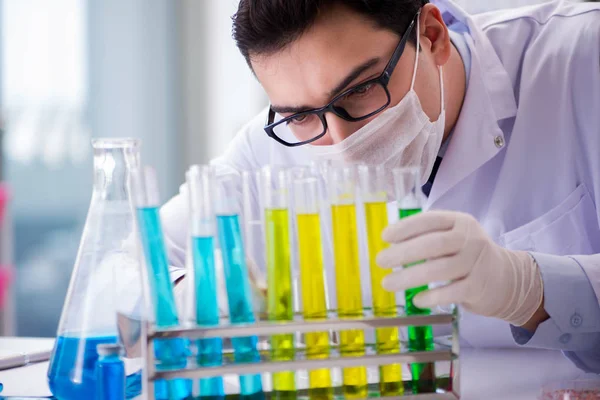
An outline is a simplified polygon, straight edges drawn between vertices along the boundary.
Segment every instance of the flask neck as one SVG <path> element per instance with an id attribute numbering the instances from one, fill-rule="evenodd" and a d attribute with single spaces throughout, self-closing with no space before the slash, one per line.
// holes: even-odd
<path id="1" fill-rule="evenodd" d="M 139 167 L 139 144 L 137 140 L 133 139 L 118 139 L 116 140 L 102 140 L 94 141 L 93 145 L 94 149 L 94 186 L 93 184 L 94 195 L 104 200 L 113 201 L 128 201 L 130 192 L 129 187 L 129 176 L 131 169 Z"/>

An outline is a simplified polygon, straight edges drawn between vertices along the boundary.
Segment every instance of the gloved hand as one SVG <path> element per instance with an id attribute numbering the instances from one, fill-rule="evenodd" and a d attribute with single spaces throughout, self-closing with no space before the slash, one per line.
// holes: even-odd
<path id="1" fill-rule="evenodd" d="M 403 219 L 385 229 L 382 238 L 392 245 L 377 256 L 377 263 L 384 268 L 394 268 L 425 260 L 424 263 L 393 272 L 384 279 L 383 287 L 390 291 L 400 291 L 434 282 L 449 282 L 444 286 L 422 292 L 414 297 L 416 307 L 425 308 L 456 303 L 475 314 L 502 319 L 516 326 L 522 326 L 530 319 L 542 304 L 543 296 L 543 283 L 537 263 L 528 253 L 508 250 L 497 245 L 491 240 L 475 218 L 467 214 L 447 211 L 430 211 Z"/>
<path id="2" fill-rule="evenodd" d="M 250 285 L 253 296 L 253 305 L 255 313 L 262 314 L 266 313 L 266 308 L 267 302 L 266 298 L 267 294 L 267 284 L 266 277 L 255 262 L 250 258 L 246 256 L 246 262 L 249 274 Z"/>

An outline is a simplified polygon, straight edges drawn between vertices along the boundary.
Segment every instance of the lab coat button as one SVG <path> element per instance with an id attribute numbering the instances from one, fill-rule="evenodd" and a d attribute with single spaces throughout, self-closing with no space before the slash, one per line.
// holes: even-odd
<path id="1" fill-rule="evenodd" d="M 563 344 L 567 344 L 571 339 L 571 334 L 567 333 L 565 333 L 559 337 L 559 342 Z"/>
<path id="2" fill-rule="evenodd" d="M 583 319 L 580 314 L 576 313 L 572 315 L 570 320 L 571 326 L 576 328 L 582 325 Z"/>
<path id="3" fill-rule="evenodd" d="M 499 135 L 494 138 L 494 142 L 497 148 L 503 148 L 505 143 L 504 140 L 503 136 Z"/>

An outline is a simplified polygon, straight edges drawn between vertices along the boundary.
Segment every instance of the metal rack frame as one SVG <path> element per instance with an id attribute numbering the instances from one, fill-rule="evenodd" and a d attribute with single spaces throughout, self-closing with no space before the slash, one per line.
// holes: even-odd
<path id="1" fill-rule="evenodd" d="M 146 380 L 149 399 L 154 400 L 153 382 L 162 379 L 186 378 L 195 379 L 233 374 L 238 375 L 257 373 L 270 373 L 284 370 L 293 371 L 323 368 L 333 368 L 363 366 L 376 366 L 394 363 L 418 363 L 451 362 L 450 386 L 451 392 L 429 394 L 405 395 L 402 399 L 460 399 L 458 376 L 459 366 L 458 321 L 457 310 L 451 313 L 416 316 L 380 317 L 366 317 L 358 319 L 330 319 L 319 321 L 298 320 L 291 322 L 260 322 L 253 324 L 222 325 L 213 327 L 188 327 L 161 329 L 149 325 L 146 337 Z M 324 331 L 338 331 L 354 329 L 369 329 L 426 325 L 452 325 L 452 343 L 445 349 L 421 352 L 402 351 L 395 354 L 376 354 L 357 357 L 333 357 L 325 359 L 304 359 L 289 361 L 263 361 L 255 363 L 240 363 L 211 367 L 205 367 L 194 365 L 179 369 L 157 369 L 153 340 L 174 338 L 203 339 L 219 337 L 223 339 L 248 336 L 268 336 L 280 334 L 305 333 Z"/>

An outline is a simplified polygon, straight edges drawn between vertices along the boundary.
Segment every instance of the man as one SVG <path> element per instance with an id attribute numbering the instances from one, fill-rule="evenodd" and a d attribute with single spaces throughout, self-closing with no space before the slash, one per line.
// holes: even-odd
<path id="1" fill-rule="evenodd" d="M 600 6 L 589 4 L 549 4 L 470 17 L 449 0 L 429 4 L 423 0 L 309 0 L 299 1 L 241 0 L 233 25 L 234 40 L 270 99 L 271 107 L 241 130 L 225 153 L 213 162 L 224 171 L 257 169 L 268 163 L 292 165 L 323 158 L 384 165 L 389 173 L 396 166 L 417 165 L 421 168 L 428 209 L 434 210 L 393 224 L 384 233 L 384 239 L 392 244 L 376 258 L 381 266 L 391 268 L 426 259 L 423 264 L 390 274 L 382 283 L 387 290 L 398 291 L 441 280 L 451 283 L 419 294 L 413 301 L 421 307 L 458 303 L 465 311 L 460 325 L 463 339 L 473 345 L 503 345 L 509 343 L 561 350 L 582 370 L 600 372 L 600 195 Z M 175 198 L 162 209 L 174 267 L 183 266 L 186 214 L 182 198 Z"/>

